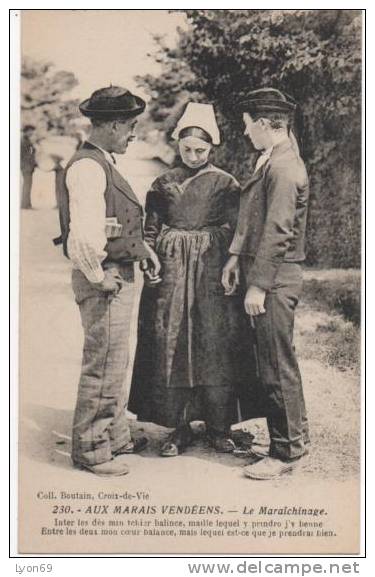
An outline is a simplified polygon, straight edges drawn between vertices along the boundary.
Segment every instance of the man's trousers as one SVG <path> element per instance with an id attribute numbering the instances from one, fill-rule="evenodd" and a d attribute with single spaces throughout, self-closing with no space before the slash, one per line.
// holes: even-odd
<path id="1" fill-rule="evenodd" d="M 267 292 L 265 300 L 265 313 L 254 317 L 255 335 L 259 378 L 260 382 L 260 392 L 267 420 L 270 437 L 270 456 L 286 461 L 293 460 L 305 454 L 305 446 L 309 441 L 308 426 L 301 378 L 293 342 L 294 320 L 295 309 L 298 302 L 302 287 L 302 271 L 300 265 L 295 263 L 282 263 L 279 269 L 272 289 Z M 247 287 L 251 282 L 251 278 L 247 278 Z"/>
<path id="2" fill-rule="evenodd" d="M 126 372 L 129 359 L 129 335 L 134 295 L 134 274 L 133 263 L 115 267 L 123 279 L 121 291 L 115 296 L 98 291 L 79 270 L 73 270 L 72 277 L 73 290 L 80 312 L 84 335 L 82 366 L 73 424 L 72 457 L 74 463 L 93 465 L 109 461 L 113 453 L 131 440 L 126 413 L 128 394 L 125 381 Z"/>

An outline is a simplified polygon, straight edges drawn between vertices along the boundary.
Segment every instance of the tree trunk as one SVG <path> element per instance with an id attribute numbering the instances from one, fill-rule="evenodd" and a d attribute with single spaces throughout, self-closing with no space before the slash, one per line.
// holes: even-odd
<path id="1" fill-rule="evenodd" d="M 31 199 L 31 195 L 33 176 L 33 172 L 28 171 L 22 173 L 23 179 L 22 189 L 21 208 L 24 209 L 28 209 L 32 208 Z"/>
<path id="2" fill-rule="evenodd" d="M 57 208 L 60 208 L 60 202 L 62 189 L 64 182 L 64 170 L 62 166 L 61 165 L 57 165 L 54 169 L 55 177 L 55 190 L 56 204 Z"/>

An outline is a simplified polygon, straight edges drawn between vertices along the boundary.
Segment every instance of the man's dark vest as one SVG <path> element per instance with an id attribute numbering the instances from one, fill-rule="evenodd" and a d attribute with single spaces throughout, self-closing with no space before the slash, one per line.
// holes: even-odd
<path id="1" fill-rule="evenodd" d="M 149 256 L 144 246 L 143 239 L 143 225 L 142 221 L 143 209 L 130 186 L 115 168 L 106 159 L 102 151 L 86 141 L 76 152 L 67 164 L 60 194 L 60 202 L 59 211 L 62 243 L 65 256 L 69 257 L 67 247 L 70 221 L 69 200 L 69 195 L 66 183 L 66 172 L 76 161 L 86 158 L 94 159 L 105 171 L 107 183 L 105 192 L 106 210 L 106 217 L 116 217 L 118 221 L 123 227 L 121 237 L 113 239 L 108 239 L 105 249 L 107 253 L 106 261 L 135 261 L 143 259 Z"/>

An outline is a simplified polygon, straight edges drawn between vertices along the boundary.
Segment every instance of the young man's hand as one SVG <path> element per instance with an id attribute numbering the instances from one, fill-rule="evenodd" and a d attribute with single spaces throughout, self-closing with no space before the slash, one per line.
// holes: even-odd
<path id="1" fill-rule="evenodd" d="M 258 287 L 251 285 L 248 289 L 246 293 L 244 304 L 247 315 L 256 316 L 262 314 L 266 312 L 264 305 L 266 293 L 266 291 Z"/>
<path id="2" fill-rule="evenodd" d="M 222 274 L 222 284 L 225 290 L 225 294 L 228 296 L 232 295 L 235 291 L 240 281 L 240 272 L 238 259 L 238 255 L 232 255 L 224 266 Z"/>
<path id="3" fill-rule="evenodd" d="M 109 269 L 104 272 L 104 279 L 99 283 L 93 283 L 96 289 L 102 292 L 106 293 L 110 293 L 115 295 L 121 290 L 122 284 L 122 279 L 119 273 L 114 269 Z"/>

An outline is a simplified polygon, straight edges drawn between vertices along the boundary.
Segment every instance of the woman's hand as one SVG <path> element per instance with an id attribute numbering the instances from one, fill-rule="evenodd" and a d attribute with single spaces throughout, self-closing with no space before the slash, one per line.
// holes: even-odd
<path id="1" fill-rule="evenodd" d="M 238 259 L 238 255 L 232 255 L 224 266 L 222 274 L 222 284 L 225 290 L 225 295 L 230 296 L 235 292 L 238 285 L 240 281 L 240 272 Z"/>
<path id="2" fill-rule="evenodd" d="M 144 274 L 144 278 L 145 282 L 148 286 L 152 286 L 156 285 L 160 283 L 162 279 L 159 275 L 161 269 L 161 265 L 158 257 L 154 250 L 149 247 L 146 242 L 144 244 L 145 248 L 149 254 L 149 258 L 143 259 L 140 263 L 140 269 Z"/>
<path id="3" fill-rule="evenodd" d="M 161 265 L 158 257 L 154 250 L 145 242 L 144 241 L 144 245 L 149 255 L 148 259 L 151 261 L 152 265 L 152 271 L 154 276 L 158 276 L 159 273 L 161 269 Z"/>

